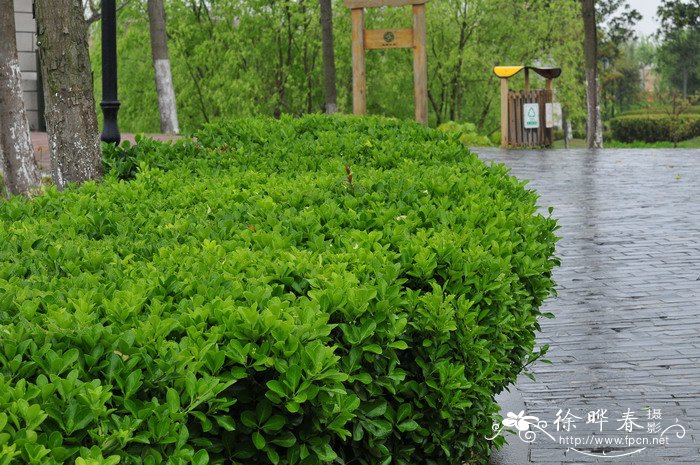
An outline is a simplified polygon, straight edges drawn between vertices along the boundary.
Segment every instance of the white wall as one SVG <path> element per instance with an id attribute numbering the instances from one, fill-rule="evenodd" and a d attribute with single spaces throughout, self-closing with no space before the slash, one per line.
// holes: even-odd
<path id="1" fill-rule="evenodd" d="M 37 73 L 36 28 L 32 12 L 32 0 L 14 0 L 16 35 L 19 59 L 22 76 L 22 85 L 24 93 L 25 106 L 31 130 L 38 130 L 39 126 Z"/>

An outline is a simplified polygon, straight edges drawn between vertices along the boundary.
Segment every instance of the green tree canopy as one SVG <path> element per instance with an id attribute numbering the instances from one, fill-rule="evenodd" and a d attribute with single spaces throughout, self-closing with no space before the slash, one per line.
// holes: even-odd
<path id="1" fill-rule="evenodd" d="M 218 118 L 254 115 L 304 114 L 324 111 L 320 21 L 318 0 L 174 0 L 166 2 L 169 45 L 181 127 L 186 132 L 194 130 L 204 123 Z M 509 0 L 441 0 L 428 3 L 428 48 L 431 124 L 452 120 L 476 123 L 484 134 L 498 130 L 498 83 L 491 70 L 494 65 L 514 64 L 557 65 L 565 70 L 555 87 L 558 97 L 574 118 L 583 116 L 582 54 L 579 2 L 530 1 L 526 3 Z M 146 0 L 133 0 L 119 12 L 120 120 L 124 131 L 158 132 L 157 101 L 150 58 Z M 412 58 L 410 50 L 380 50 L 367 52 L 368 112 L 408 119 L 413 118 L 413 91 Z M 350 13 L 341 0 L 334 0 L 333 10 L 339 111 L 352 112 L 350 32 Z M 380 8 L 367 11 L 367 28 L 411 27 L 411 8 Z M 96 29 L 93 51 L 95 78 L 99 80 L 99 35 Z"/>

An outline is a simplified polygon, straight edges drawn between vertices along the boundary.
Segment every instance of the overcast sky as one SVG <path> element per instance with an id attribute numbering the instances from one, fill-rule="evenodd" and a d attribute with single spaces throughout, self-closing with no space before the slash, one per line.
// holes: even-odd
<path id="1" fill-rule="evenodd" d="M 656 19 L 656 11 L 662 0 L 628 0 L 631 7 L 639 11 L 643 17 L 636 27 L 639 35 L 650 35 L 656 32 L 659 25 Z"/>

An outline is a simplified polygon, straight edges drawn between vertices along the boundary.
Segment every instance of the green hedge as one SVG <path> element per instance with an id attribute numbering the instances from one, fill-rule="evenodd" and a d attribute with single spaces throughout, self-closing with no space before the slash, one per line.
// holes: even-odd
<path id="1" fill-rule="evenodd" d="M 168 145 L 146 140 L 107 155 L 110 174 L 100 186 L 92 183 L 60 193 L 53 189 L 29 202 L 18 197 L 0 206 L 0 464 L 321 464 L 459 464 L 486 459 L 495 405 L 493 398 L 542 352 L 534 349 L 540 304 L 552 293 L 556 221 L 537 213 L 536 195 L 499 165 L 487 167 L 452 137 L 412 124 L 390 120 L 311 116 L 299 119 L 237 121 L 203 129 L 196 138 Z"/>
<path id="2" fill-rule="evenodd" d="M 700 136 L 700 115 L 694 114 L 683 114 L 676 118 L 661 114 L 650 114 L 648 115 L 636 115 L 622 116 L 611 120 L 610 125 L 613 139 L 627 143 L 637 141 L 651 142 L 668 141 L 681 141 Z"/>
<path id="3" fill-rule="evenodd" d="M 673 114 L 673 109 L 669 106 L 655 106 L 651 107 L 637 108 L 628 110 L 620 114 L 619 116 L 641 116 L 653 114 L 660 115 L 666 115 Z M 700 106 L 691 106 L 685 109 L 683 113 L 686 114 L 700 114 Z"/>

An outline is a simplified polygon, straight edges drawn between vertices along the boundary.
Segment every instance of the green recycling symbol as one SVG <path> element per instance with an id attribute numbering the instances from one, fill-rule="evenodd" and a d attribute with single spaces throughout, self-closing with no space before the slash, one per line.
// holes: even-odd
<path id="1" fill-rule="evenodd" d="M 383 37 L 386 43 L 390 43 L 394 41 L 395 37 L 394 33 L 389 31 L 390 32 L 386 32 Z"/>
<path id="2" fill-rule="evenodd" d="M 528 112 L 528 116 L 532 118 L 534 118 L 536 115 L 534 108 L 531 107 Z"/>

